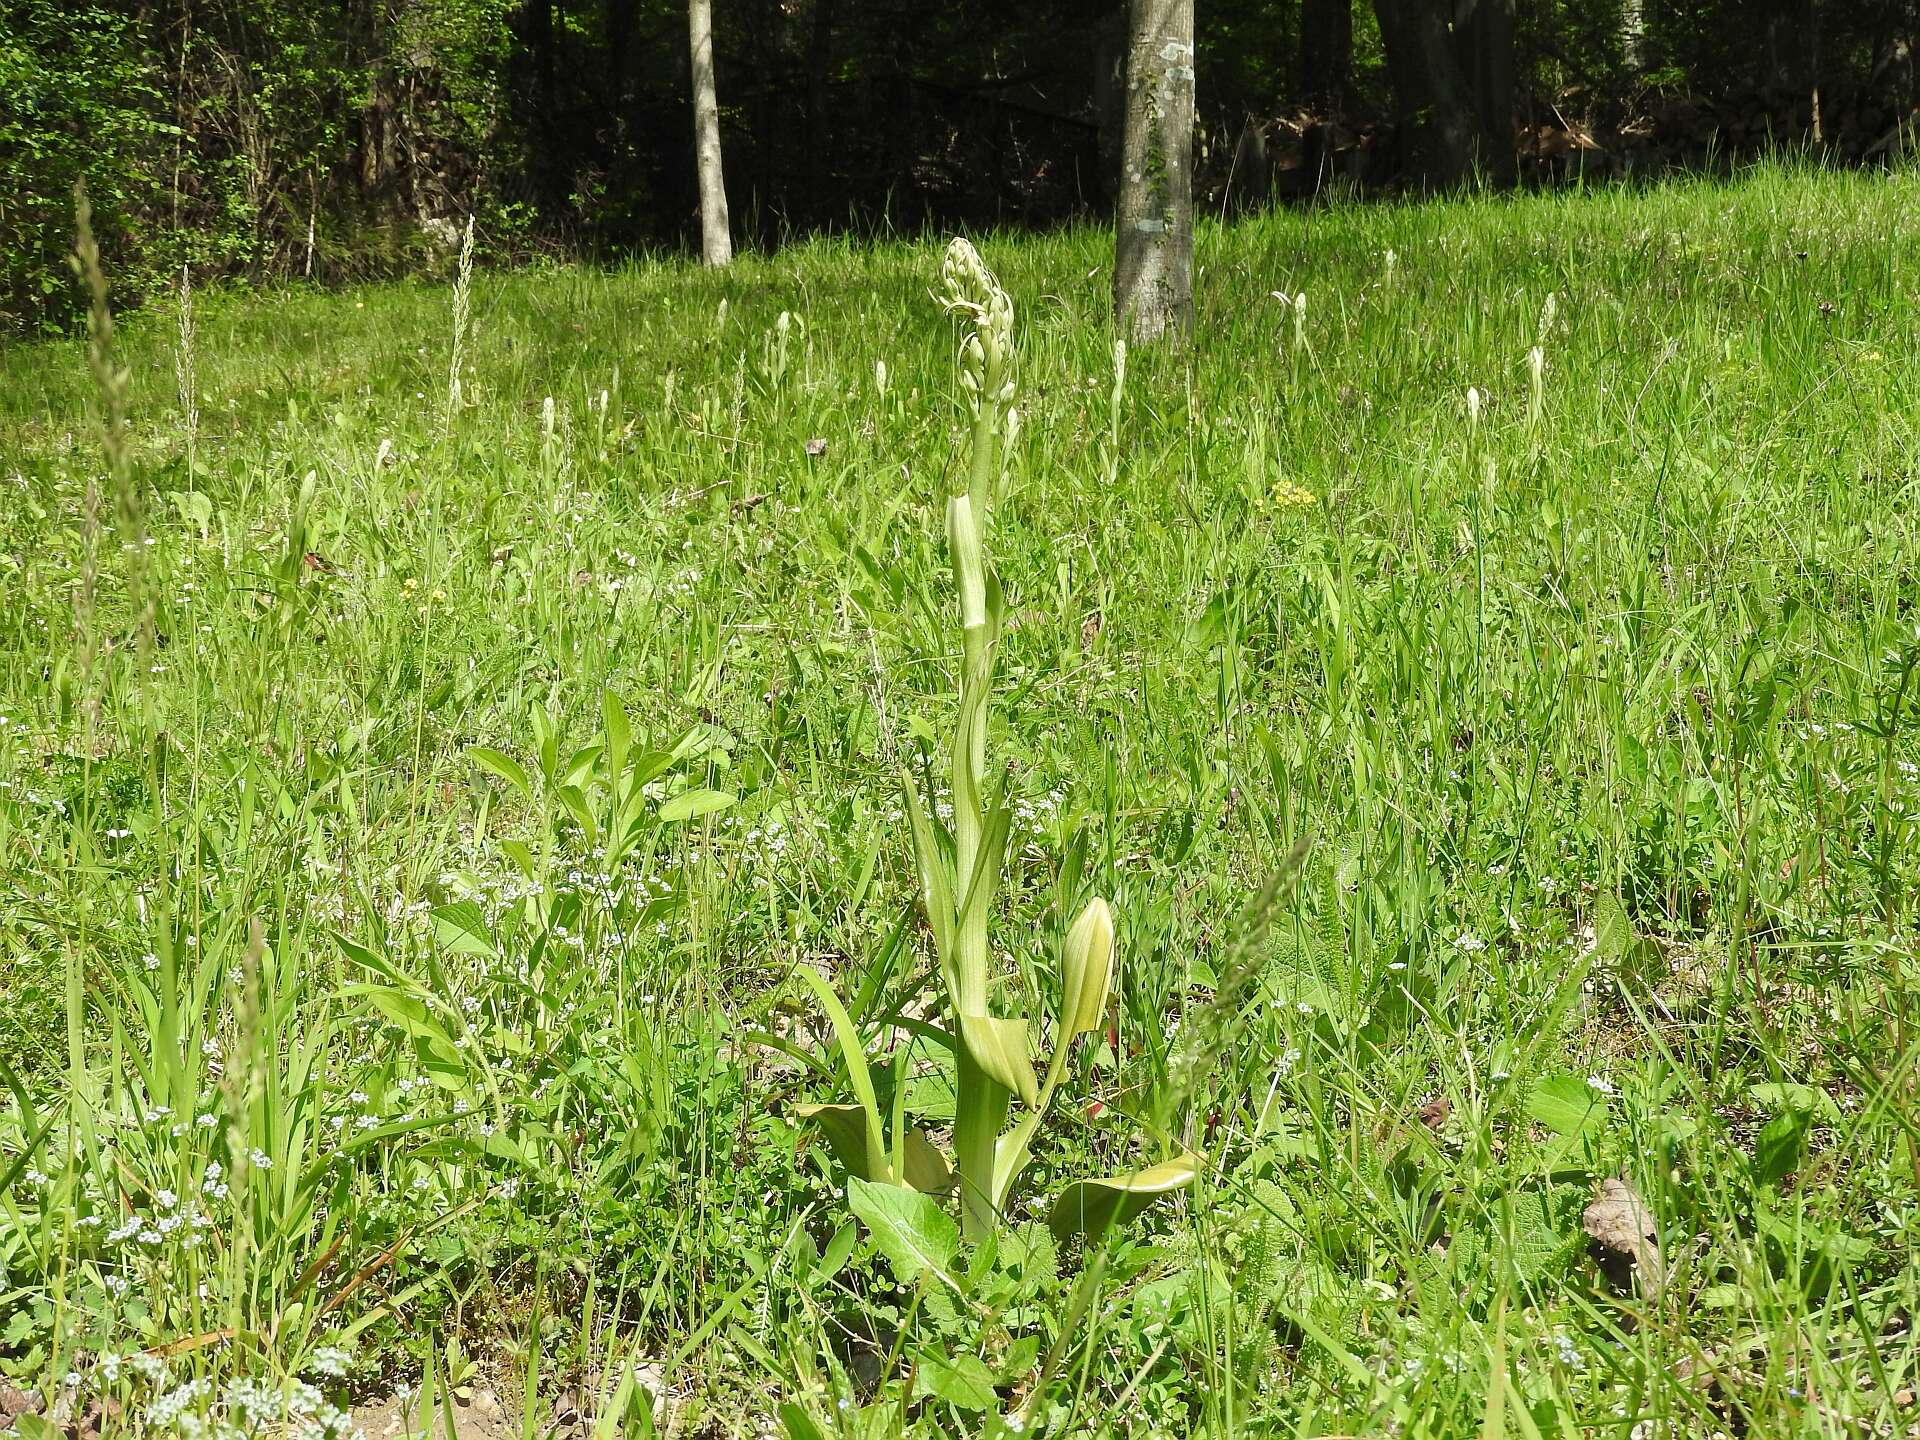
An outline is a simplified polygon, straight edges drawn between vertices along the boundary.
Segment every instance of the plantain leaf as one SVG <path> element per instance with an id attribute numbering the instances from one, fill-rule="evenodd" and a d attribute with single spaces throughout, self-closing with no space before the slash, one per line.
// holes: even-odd
<path id="1" fill-rule="evenodd" d="M 469 747 L 468 757 L 479 767 L 504 780 L 521 794 L 522 798 L 530 802 L 532 798 L 532 784 L 524 768 L 510 756 L 496 749 L 480 746 Z"/>
<path id="2" fill-rule="evenodd" d="M 684 791 L 662 803 L 657 816 L 663 822 L 670 823 L 688 820 L 727 809 L 735 804 L 737 797 L 729 792 L 705 788 Z"/>
<path id="3" fill-rule="evenodd" d="M 929 1272 L 958 1289 L 950 1270 L 959 1250 L 959 1231 L 953 1219 L 931 1197 L 903 1187 L 871 1183 L 854 1176 L 848 1182 L 849 1207 L 868 1226 L 880 1251 L 887 1256 L 900 1280 L 909 1282 Z"/>
<path id="4" fill-rule="evenodd" d="M 992 1373 L 978 1356 L 963 1352 L 949 1360 L 930 1351 L 920 1354 L 915 1373 L 915 1394 L 921 1396 L 938 1396 L 964 1411 L 976 1413 L 994 1408 L 998 1401 Z"/>
<path id="5" fill-rule="evenodd" d="M 1187 1187 L 1198 1173 L 1199 1159 L 1191 1153 L 1130 1174 L 1075 1182 L 1062 1191 L 1053 1208 L 1049 1223 L 1056 1237 L 1063 1241 L 1077 1232 L 1097 1239 L 1114 1225 L 1128 1223 L 1161 1196 Z"/>
<path id="6" fill-rule="evenodd" d="M 492 956 L 496 953 L 495 941 L 489 931 L 481 907 L 474 901 L 464 900 L 435 908 L 431 913 L 434 930 L 441 944 L 452 953 Z"/>
<path id="7" fill-rule="evenodd" d="M 1021 1099 L 1028 1106 L 1038 1102 L 1038 1080 L 1029 1057 L 1026 1020 L 962 1014 L 958 1017 L 963 1041 L 976 1064 L 989 1076 Z"/>
<path id="8" fill-rule="evenodd" d="M 1589 1082 L 1569 1074 L 1550 1074 L 1538 1079 L 1525 1102 L 1526 1114 L 1561 1136 L 1583 1135 L 1604 1125 L 1608 1109 L 1607 1100 Z"/>

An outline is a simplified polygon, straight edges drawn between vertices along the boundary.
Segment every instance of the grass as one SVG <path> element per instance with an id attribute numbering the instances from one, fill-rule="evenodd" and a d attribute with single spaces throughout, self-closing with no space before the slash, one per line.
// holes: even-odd
<path id="1" fill-rule="evenodd" d="M 1759 169 L 1728 183 L 1278 214 L 1200 235 L 1196 344 L 1113 362 L 1106 232 L 981 240 L 1017 307 L 1022 423 L 991 545 L 1007 598 L 992 746 L 1020 797 L 994 948 L 1031 961 L 1093 892 L 1119 917 L 1116 1009 L 1076 1062 L 1002 1241 L 908 1281 L 846 1212 L 844 1174 L 793 1111 L 841 1095 L 803 1055 L 832 1043 L 801 966 L 848 997 L 884 1083 L 934 1130 L 951 1121 L 951 1081 L 900 1021 L 935 994 L 898 774 L 937 770 L 957 663 L 941 510 L 965 423 L 933 246 L 815 243 L 714 274 L 674 263 L 473 275 L 456 378 L 447 287 L 198 296 L 186 418 L 173 316 L 124 325 L 132 505 L 116 511 L 81 346 L 0 351 L 0 1044 L 11 1092 L 0 1136 L 0 1366 L 64 1423 L 193 1439 L 202 1423 L 351 1430 L 332 1403 L 492 1388 L 529 1438 L 564 1419 L 611 1434 L 963 1434 L 1852 1435 L 1912 1424 L 1920 1115 L 1914 1103 L 1920 428 L 1920 179 Z M 1143 1122 L 1204 1157 L 1200 1181 L 1093 1252 L 1057 1247 L 1033 1217 L 1065 1181 L 1138 1163 Z M 1582 1217 L 1605 1179 L 1625 1179 L 1658 1232 L 1632 1275 L 1597 1262 Z M 1311 841 L 1297 887 L 1271 917 L 1246 906 L 1299 840 Z"/>

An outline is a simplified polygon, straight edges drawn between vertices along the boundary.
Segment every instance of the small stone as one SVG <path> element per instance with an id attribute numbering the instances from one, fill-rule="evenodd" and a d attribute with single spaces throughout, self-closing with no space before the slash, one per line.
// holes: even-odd
<path id="1" fill-rule="evenodd" d="M 497 1420 L 503 1412 L 497 1394 L 487 1387 L 474 1390 L 468 1406 L 476 1416 L 486 1420 Z"/>

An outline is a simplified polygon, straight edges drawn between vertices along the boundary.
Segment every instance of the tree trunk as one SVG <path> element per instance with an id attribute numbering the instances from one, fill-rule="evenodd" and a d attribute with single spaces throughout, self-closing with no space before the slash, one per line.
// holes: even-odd
<path id="1" fill-rule="evenodd" d="M 1498 184 L 1511 184 L 1517 175 L 1517 159 L 1514 142 L 1514 0 L 1457 0 L 1454 34 L 1460 67 L 1474 108 L 1478 131 L 1476 158 L 1488 177 Z"/>
<path id="2" fill-rule="evenodd" d="M 836 17 L 836 0 L 816 0 L 808 53 L 804 167 L 805 193 L 799 210 L 816 224 L 827 221 L 833 213 L 825 197 L 825 170 L 828 128 L 828 81 L 831 68 Z"/>
<path id="3" fill-rule="evenodd" d="M 712 43 L 711 0 L 688 0 L 692 90 L 694 103 L 695 143 L 703 258 L 708 265 L 730 264 L 732 252 L 723 169 Z"/>
<path id="4" fill-rule="evenodd" d="M 544 154 L 540 157 L 544 168 L 558 169 L 558 159 L 554 146 L 556 93 L 555 32 L 552 0 L 526 0 L 525 21 L 529 46 L 533 53 L 536 128 Z"/>
<path id="5" fill-rule="evenodd" d="M 1407 159 L 1433 186 L 1451 188 L 1472 179 L 1480 129 L 1471 99 L 1454 54 L 1451 38 L 1440 8 L 1441 0 L 1375 0 L 1398 123 L 1409 152 Z"/>
<path id="6" fill-rule="evenodd" d="M 1627 73 L 1637 79 L 1646 69 L 1646 43 L 1645 0 L 1621 0 L 1621 46 L 1623 60 Z"/>
<path id="7" fill-rule="evenodd" d="M 1191 178 L 1194 113 L 1193 0 L 1130 0 L 1128 57 L 1121 175 L 1116 232 L 1115 298 L 1117 319 L 1133 342 L 1152 342 L 1170 331 L 1184 334 L 1192 323 L 1192 207 Z"/>
<path id="8" fill-rule="evenodd" d="M 1102 202 L 1118 205 L 1117 179 L 1121 173 L 1125 108 L 1124 104 L 1127 28 L 1126 2 L 1122 0 L 1116 7 L 1102 15 L 1093 28 L 1093 56 L 1092 99 L 1096 128 L 1095 137 Z"/>
<path id="9" fill-rule="evenodd" d="M 1811 138 L 1814 145 L 1819 146 L 1825 143 L 1821 103 L 1821 24 L 1817 0 L 1807 0 L 1805 21 L 1806 29 L 1806 54 L 1810 95 L 1810 116 Z"/>
<path id="10" fill-rule="evenodd" d="M 1339 107 L 1349 97 L 1353 41 L 1352 0 L 1302 0 L 1298 60 L 1297 88 L 1302 95 L 1320 99 Z"/>

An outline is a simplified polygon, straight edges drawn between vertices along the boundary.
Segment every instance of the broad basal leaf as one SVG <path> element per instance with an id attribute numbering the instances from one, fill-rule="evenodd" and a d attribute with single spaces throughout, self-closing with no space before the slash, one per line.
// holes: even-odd
<path id="1" fill-rule="evenodd" d="M 1581 1135 L 1604 1124 L 1608 1106 L 1604 1095 L 1587 1081 L 1572 1075 L 1561 1074 L 1541 1077 L 1535 1084 L 1527 1099 L 1525 1108 L 1528 1115 L 1556 1133 L 1565 1136 Z"/>
<path id="2" fill-rule="evenodd" d="M 949 1285 L 956 1285 L 950 1272 L 960 1244 L 959 1228 L 938 1202 L 924 1194 L 903 1187 L 873 1183 L 851 1175 L 848 1184 L 849 1207 L 868 1226 L 878 1248 L 887 1256 L 900 1280 L 911 1281 L 930 1271 Z"/>
<path id="3" fill-rule="evenodd" d="M 484 913 L 476 902 L 467 900 L 435 908 L 431 913 L 436 936 L 444 947 L 452 952 L 488 956 L 495 955 L 496 947 L 485 921 Z"/>
<path id="4" fill-rule="evenodd" d="M 688 820 L 727 809 L 736 803 L 737 797 L 731 793 L 707 788 L 686 790 L 662 803 L 658 813 L 661 821 L 670 823 Z"/>
<path id="5" fill-rule="evenodd" d="M 966 1411 L 979 1412 L 994 1408 L 998 1402 L 992 1373 L 979 1357 L 964 1353 L 950 1359 L 928 1352 L 921 1352 L 916 1370 L 915 1387 L 917 1395 L 939 1397 Z"/>

